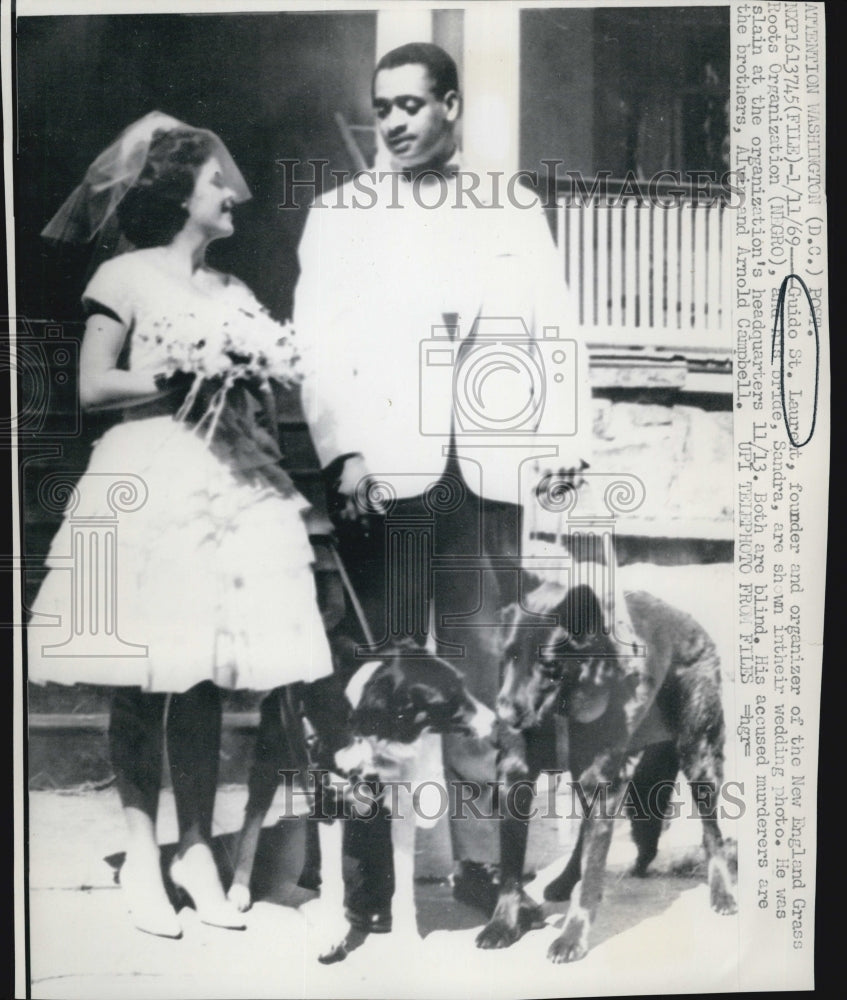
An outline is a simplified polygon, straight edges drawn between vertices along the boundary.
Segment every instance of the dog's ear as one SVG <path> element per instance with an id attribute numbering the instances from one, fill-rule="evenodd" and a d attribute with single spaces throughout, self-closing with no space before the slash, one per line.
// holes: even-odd
<path id="1" fill-rule="evenodd" d="M 604 624 L 602 607 L 594 589 L 585 584 L 580 584 L 569 589 L 557 607 L 560 626 L 580 645 L 591 644 L 591 640 L 604 635 Z"/>
<path id="2" fill-rule="evenodd" d="M 383 674 L 370 680 L 363 689 L 360 699 L 351 716 L 351 728 L 357 735 L 383 737 L 390 731 L 393 705 L 394 689 L 393 677 Z"/>
<path id="3" fill-rule="evenodd" d="M 566 590 L 555 608 L 557 626 L 550 641 L 543 646 L 541 654 L 548 657 L 563 656 L 578 658 L 585 657 L 599 658 L 614 657 L 615 647 L 606 632 L 602 606 L 593 588 L 585 584 L 580 584 Z"/>
<path id="4" fill-rule="evenodd" d="M 385 672 L 379 673 L 378 668 L 362 687 L 361 694 L 355 707 L 357 713 L 368 712 L 387 712 L 392 704 L 396 686 L 395 678 L 389 673 Z"/>

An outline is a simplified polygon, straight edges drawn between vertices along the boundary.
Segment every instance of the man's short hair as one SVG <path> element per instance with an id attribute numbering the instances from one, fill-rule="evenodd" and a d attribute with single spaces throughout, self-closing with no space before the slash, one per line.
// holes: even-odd
<path id="1" fill-rule="evenodd" d="M 394 49 L 382 56 L 374 70 L 373 80 L 381 70 L 392 69 L 407 65 L 424 65 L 432 82 L 432 89 L 436 98 L 440 100 L 451 90 L 458 92 L 459 88 L 458 72 L 456 64 L 450 55 L 438 46 L 430 43 L 408 43 Z"/>

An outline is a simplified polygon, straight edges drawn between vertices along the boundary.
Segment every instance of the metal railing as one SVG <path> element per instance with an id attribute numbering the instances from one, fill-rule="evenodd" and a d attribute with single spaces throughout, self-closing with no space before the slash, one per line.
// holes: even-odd
<path id="1" fill-rule="evenodd" d="M 579 318 L 589 343 L 629 346 L 695 347 L 727 350 L 730 344 L 731 298 L 729 213 L 725 196 L 703 197 L 677 189 L 673 197 L 623 196 L 606 187 L 602 197 L 583 198 L 560 195 L 555 208 L 555 230 L 565 279 L 578 302 Z"/>

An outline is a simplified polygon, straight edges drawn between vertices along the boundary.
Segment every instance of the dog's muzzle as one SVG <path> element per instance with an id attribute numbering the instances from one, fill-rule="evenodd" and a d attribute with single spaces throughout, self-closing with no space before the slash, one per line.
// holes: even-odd
<path id="1" fill-rule="evenodd" d="M 371 741 L 356 736 L 348 745 L 335 752 L 334 759 L 335 766 L 339 773 L 345 776 L 372 772 L 374 768 L 374 761 L 373 746 Z"/>
<path id="2" fill-rule="evenodd" d="M 475 708 L 473 716 L 469 721 L 469 728 L 473 736 L 480 740 L 488 738 L 494 730 L 497 721 L 497 717 L 493 711 L 485 705 L 476 699 L 470 696 Z"/>

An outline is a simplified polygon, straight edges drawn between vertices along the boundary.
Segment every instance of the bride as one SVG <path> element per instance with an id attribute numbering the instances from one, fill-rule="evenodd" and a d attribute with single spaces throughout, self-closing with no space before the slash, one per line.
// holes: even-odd
<path id="1" fill-rule="evenodd" d="M 87 320 L 81 352 L 79 387 L 83 408 L 122 408 L 124 420 L 98 440 L 47 558 L 48 572 L 33 606 L 35 614 L 58 615 L 68 635 L 76 601 L 68 567 L 74 517 L 115 516 L 103 501 L 103 477 L 130 474 L 142 481 L 147 497 L 137 510 L 123 514 L 117 527 L 115 629 L 136 655 L 66 656 L 31 623 L 28 638 L 29 681 L 102 684 L 115 688 L 110 721 L 110 751 L 127 827 L 127 850 L 120 880 L 136 927 L 149 933 L 178 938 L 182 930 L 163 883 L 156 827 L 164 735 L 179 824 L 179 843 L 169 877 L 192 900 L 202 921 L 231 929 L 244 927 L 243 918 L 226 899 L 210 846 L 221 731 L 220 688 L 266 690 L 297 681 L 314 681 L 332 674 L 332 661 L 316 599 L 308 536 L 301 516 L 307 505 L 280 468 L 271 387 L 268 378 L 232 379 L 239 360 L 226 345 L 266 343 L 271 370 L 294 379 L 293 352 L 286 330 L 275 324 L 243 283 L 206 265 L 208 244 L 233 233 L 232 207 L 251 196 L 240 172 L 219 137 L 154 111 L 127 129 L 90 167 L 85 179 L 42 233 L 51 239 L 80 242 L 116 229 L 133 248 L 101 264 L 82 294 Z M 283 353 L 273 369 L 273 350 Z"/>

